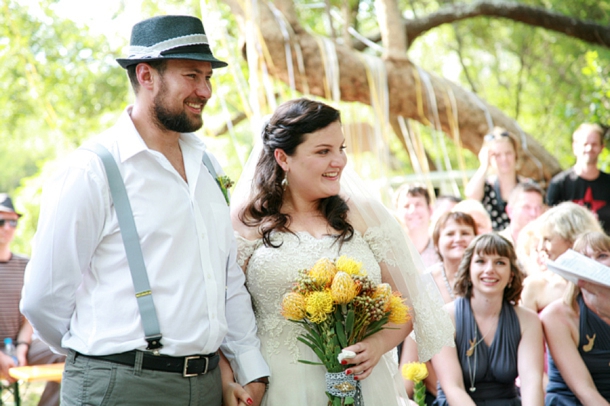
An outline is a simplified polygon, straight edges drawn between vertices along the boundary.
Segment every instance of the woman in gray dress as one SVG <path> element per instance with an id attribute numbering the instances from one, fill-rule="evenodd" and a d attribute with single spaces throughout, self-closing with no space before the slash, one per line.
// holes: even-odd
<path id="1" fill-rule="evenodd" d="M 513 246 L 509 241 L 493 232 L 478 237 L 471 242 L 460 265 L 454 288 L 457 299 L 445 306 L 456 327 L 456 347 L 446 347 L 431 360 L 440 384 L 435 405 L 484 406 L 514 406 L 518 405 L 535 406 L 543 405 L 542 375 L 543 371 L 543 338 L 541 324 L 536 314 L 532 311 L 517 305 L 522 288 L 523 275 L 517 265 Z M 518 375 L 521 381 L 520 392 L 514 383 Z"/>

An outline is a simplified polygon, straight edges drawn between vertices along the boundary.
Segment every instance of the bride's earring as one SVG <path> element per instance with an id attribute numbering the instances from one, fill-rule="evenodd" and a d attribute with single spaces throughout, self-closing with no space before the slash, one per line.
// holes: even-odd
<path id="1" fill-rule="evenodd" d="M 284 191 L 288 187 L 289 183 L 287 177 L 287 173 L 289 172 L 285 172 L 285 174 L 284 178 L 281 182 L 281 185 Z"/>

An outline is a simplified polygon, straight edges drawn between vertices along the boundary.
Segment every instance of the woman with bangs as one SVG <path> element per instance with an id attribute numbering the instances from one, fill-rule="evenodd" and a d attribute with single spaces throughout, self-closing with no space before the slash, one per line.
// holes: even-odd
<path id="1" fill-rule="evenodd" d="M 474 219 L 468 214 L 458 211 L 452 211 L 442 215 L 435 224 L 432 236 L 435 249 L 442 261 L 427 268 L 439 290 L 445 304 L 455 300 L 454 285 L 459 265 L 466 249 L 477 234 L 477 225 Z M 401 366 L 410 362 L 419 362 L 417 347 L 417 342 L 409 335 L 404 341 L 402 353 L 400 362 Z M 427 361 L 428 376 L 424 381 L 426 388 L 426 405 L 432 405 L 437 393 L 437 378 L 431 363 Z M 413 396 L 414 385 L 412 381 L 405 379 L 405 387 L 409 396 Z"/>
<path id="2" fill-rule="evenodd" d="M 509 241 L 495 233 L 477 236 L 468 247 L 460 264 L 455 284 L 456 299 L 445 306 L 456 326 L 455 347 L 446 347 L 431 360 L 439 380 L 438 394 L 434 405 L 483 406 L 541 406 L 543 402 L 542 373 L 543 369 L 543 340 L 541 324 L 535 312 L 517 305 L 520 298 L 524 276 L 518 266 L 514 249 Z M 518 375 L 521 380 L 520 392 L 514 383 Z"/>
<path id="3" fill-rule="evenodd" d="M 591 309 L 587 299 L 577 286 L 570 282 L 565 297 L 553 302 L 542 312 L 541 317 L 549 351 L 549 380 L 545 402 L 546 406 L 610 405 L 610 326 Z M 601 232 L 587 232 L 578 237 L 573 246 L 574 250 L 609 267 L 610 267 L 610 237 Z"/>

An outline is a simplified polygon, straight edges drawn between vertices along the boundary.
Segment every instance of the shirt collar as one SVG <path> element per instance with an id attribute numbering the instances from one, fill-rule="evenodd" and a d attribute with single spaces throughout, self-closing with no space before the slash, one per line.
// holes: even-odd
<path id="1" fill-rule="evenodd" d="M 123 112 L 119 118 L 116 125 L 121 128 L 121 135 L 117 140 L 117 144 L 120 156 L 121 163 L 140 153 L 149 149 L 138 132 L 130 116 L 133 106 L 128 106 Z M 205 144 L 195 133 L 180 133 L 180 142 L 186 146 L 199 151 L 202 155 L 206 148 Z"/>

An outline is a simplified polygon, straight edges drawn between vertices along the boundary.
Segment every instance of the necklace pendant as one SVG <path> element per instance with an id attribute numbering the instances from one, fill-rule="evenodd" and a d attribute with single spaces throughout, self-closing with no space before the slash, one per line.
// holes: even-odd
<path id="1" fill-rule="evenodd" d="M 470 392 L 475 392 L 476 391 L 476 387 L 472 387 L 472 385 L 469 389 Z"/>

